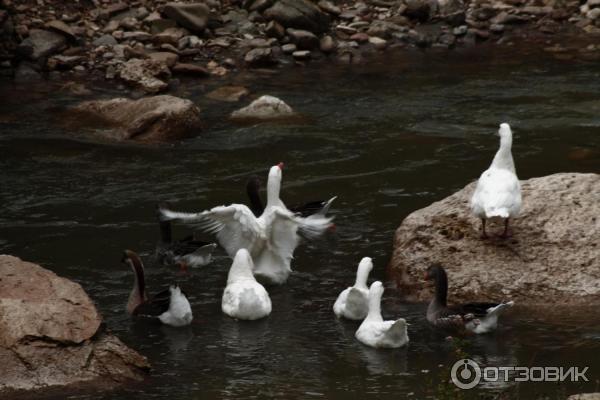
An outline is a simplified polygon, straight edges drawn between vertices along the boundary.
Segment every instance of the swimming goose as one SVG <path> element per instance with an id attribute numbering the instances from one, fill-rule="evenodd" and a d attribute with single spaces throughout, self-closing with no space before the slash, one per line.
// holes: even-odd
<path id="1" fill-rule="evenodd" d="M 238 250 L 244 248 L 248 250 L 254 262 L 254 274 L 259 281 L 271 284 L 281 284 L 285 282 L 291 272 L 290 264 L 299 241 L 300 236 L 311 239 L 321 236 L 331 225 L 332 219 L 319 214 L 315 214 L 305 218 L 297 215 L 288 210 L 279 198 L 281 179 L 281 166 L 273 166 L 269 174 L 270 178 L 267 189 L 267 204 L 264 212 L 257 218 L 246 205 L 238 204 L 232 204 L 228 206 L 219 206 L 200 213 L 185 213 L 172 211 L 164 208 L 160 210 L 162 220 L 178 220 L 188 224 L 192 224 L 202 230 L 216 235 L 218 241 L 230 257 L 234 258 Z"/>
<path id="2" fill-rule="evenodd" d="M 304 217 L 307 217 L 313 214 L 319 213 L 323 215 L 326 215 L 337 196 L 335 196 L 326 201 L 322 200 L 312 201 L 304 204 L 288 207 L 289 210 L 296 214 L 299 214 Z M 254 175 L 249 178 L 246 187 L 247 195 L 250 201 L 250 208 L 257 217 L 261 215 L 264 211 L 265 207 L 259 193 L 261 186 L 261 181 L 259 177 Z M 279 163 L 280 168 L 283 168 L 283 163 Z"/>
<path id="3" fill-rule="evenodd" d="M 512 132 L 510 126 L 506 123 L 502 123 L 498 131 L 500 138 L 500 147 L 495 156 L 490 167 L 479 178 L 475 191 L 471 199 L 471 209 L 474 215 L 482 220 L 482 238 L 487 238 L 486 229 L 486 220 L 492 218 L 499 218 L 504 219 L 505 226 L 501 237 L 507 238 L 509 234 L 509 219 L 517 216 L 521 207 L 521 190 L 519 181 L 517 176 L 511 151 L 512 141 Z"/>
<path id="4" fill-rule="evenodd" d="M 176 327 L 180 327 L 189 325 L 193 318 L 191 307 L 187 298 L 181 289 L 177 286 L 170 286 L 170 288 L 159 293 L 149 300 L 146 293 L 144 270 L 143 264 L 139 256 L 134 252 L 130 250 L 125 250 L 122 261 L 130 266 L 134 272 L 134 284 L 128 300 L 127 307 L 128 313 L 134 316 L 140 316 L 156 318 L 165 325 Z"/>
<path id="5" fill-rule="evenodd" d="M 507 309 L 513 306 L 514 302 L 510 301 L 505 303 L 471 303 L 451 308 L 447 307 L 447 293 L 448 287 L 446 270 L 440 265 L 433 265 L 428 268 L 425 278 L 427 280 L 433 280 L 435 284 L 435 295 L 428 307 L 427 312 L 427 319 L 430 324 L 437 328 L 456 331 L 460 333 L 471 333 L 480 334 L 490 332 L 497 328 L 498 316 Z"/>
<path id="6" fill-rule="evenodd" d="M 246 249 L 240 249 L 236 254 L 230 269 L 228 276 L 227 285 L 223 292 L 222 301 L 222 311 L 231 317 L 243 320 L 256 320 L 267 316 L 271 313 L 272 307 L 271 301 L 269 295 L 263 286 L 256 281 L 253 274 L 253 264 L 252 259 L 249 253 Z"/>
<path id="7" fill-rule="evenodd" d="M 354 286 L 347 288 L 341 292 L 333 306 L 334 313 L 338 318 L 343 317 L 353 320 L 361 320 L 365 318 L 368 312 L 368 299 L 369 289 L 367 285 L 367 279 L 373 267 L 372 259 L 369 257 L 364 257 L 359 264 L 356 275 L 356 280 Z"/>
<path id="8" fill-rule="evenodd" d="M 382 317 L 380 307 L 381 299 L 384 289 L 381 282 L 375 280 L 369 289 L 368 302 L 368 314 L 356 332 L 355 336 L 359 341 L 368 346 L 379 348 L 397 348 L 403 346 L 408 343 L 407 324 L 405 320 L 401 318 L 395 321 L 384 321 Z"/>
<path id="9" fill-rule="evenodd" d="M 212 260 L 212 253 L 216 247 L 216 243 L 210 243 L 194 239 L 193 234 L 181 239 L 173 242 L 172 238 L 171 221 L 159 221 L 161 237 L 156 249 L 156 256 L 159 263 L 169 266 L 176 264 L 180 266 L 181 270 L 185 271 L 190 267 L 201 267 L 209 264 Z"/>

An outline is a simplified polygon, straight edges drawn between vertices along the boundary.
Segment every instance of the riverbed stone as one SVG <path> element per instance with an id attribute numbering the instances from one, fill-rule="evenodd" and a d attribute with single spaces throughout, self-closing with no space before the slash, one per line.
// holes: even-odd
<path id="1" fill-rule="evenodd" d="M 271 48 L 256 48 L 247 52 L 244 57 L 244 60 L 246 64 L 252 67 L 257 67 L 270 66 L 276 63 L 276 60 L 274 56 Z"/>
<path id="2" fill-rule="evenodd" d="M 166 16 L 174 20 L 183 27 L 188 29 L 193 32 L 198 33 L 202 33 L 207 26 L 210 10 L 208 6 L 204 3 L 184 3 L 170 2 L 165 5 L 163 12 Z"/>
<path id="3" fill-rule="evenodd" d="M 476 183 L 471 183 L 458 192 L 425 208 L 414 212 L 405 218 L 395 233 L 393 256 L 388 269 L 407 299 L 424 301 L 431 298 L 431 292 L 422 281 L 423 274 L 431 264 L 441 263 L 449 274 L 449 296 L 457 302 L 511 300 L 526 306 L 572 306 L 598 304 L 600 297 L 600 174 L 560 173 L 522 181 L 523 206 L 520 216 L 511 222 L 513 235 L 508 240 L 493 236 L 489 241 L 480 239 L 481 222 L 470 214 L 469 202 Z M 502 225 L 490 221 L 487 232 L 502 231 Z"/>
<path id="4" fill-rule="evenodd" d="M 267 9 L 264 13 L 265 17 L 270 19 L 274 19 L 286 28 L 291 28 L 307 30 L 316 33 L 325 32 L 329 27 L 330 19 L 328 15 L 320 10 L 318 7 L 308 0 L 277 0 L 274 5 Z"/>
<path id="5" fill-rule="evenodd" d="M 268 95 L 264 95 L 257 99 L 247 106 L 241 109 L 235 111 L 231 114 L 231 118 L 235 120 L 270 120 L 294 117 L 295 113 L 291 107 L 282 100 L 276 97 Z"/>
<path id="6" fill-rule="evenodd" d="M 22 54 L 33 60 L 49 56 L 58 52 L 66 47 L 66 39 L 64 35 L 51 31 L 39 29 L 31 29 L 29 32 L 29 37 L 24 40 L 19 44 L 18 51 Z"/>
<path id="7" fill-rule="evenodd" d="M 222 86 L 208 93 L 205 97 L 215 100 L 227 102 L 237 102 L 249 94 L 249 90 L 242 86 Z"/>
<path id="8" fill-rule="evenodd" d="M 143 90 L 147 93 L 156 93 L 165 90 L 168 86 L 164 79 L 168 79 L 171 75 L 170 71 L 166 65 L 160 62 L 150 59 L 145 59 L 133 58 L 120 65 L 118 72 L 120 78 L 131 85 Z"/>
<path id="9" fill-rule="evenodd" d="M 319 47 L 320 43 L 319 39 L 316 35 L 309 31 L 290 28 L 286 31 L 291 40 L 299 49 L 306 50 L 311 50 Z"/>
<path id="10" fill-rule="evenodd" d="M 115 128 L 102 132 L 104 138 L 116 141 L 132 140 L 142 142 L 162 142 L 179 139 L 187 136 L 200 126 L 200 110 L 192 101 L 168 95 L 158 95 L 135 100 L 120 98 L 84 102 L 75 108 L 76 112 L 92 115 L 108 122 Z"/>
<path id="11" fill-rule="evenodd" d="M 39 266 L 8 255 L 0 255 L 0 347 L 0 395 L 17 391 L 41 391 L 53 387 L 62 387 L 103 384 L 107 387 L 113 387 L 128 380 L 142 380 L 150 366 L 145 358 L 127 347 L 103 328 L 102 319 L 94 304 L 79 284 L 58 276 L 54 273 Z"/>

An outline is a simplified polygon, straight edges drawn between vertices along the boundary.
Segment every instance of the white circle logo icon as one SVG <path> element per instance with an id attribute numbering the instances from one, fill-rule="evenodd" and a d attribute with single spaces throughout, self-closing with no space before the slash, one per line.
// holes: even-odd
<path id="1" fill-rule="evenodd" d="M 475 387 L 480 382 L 482 375 L 481 369 L 477 363 L 470 359 L 461 359 L 454 363 L 451 370 L 451 380 L 458 388 L 467 390 Z"/>

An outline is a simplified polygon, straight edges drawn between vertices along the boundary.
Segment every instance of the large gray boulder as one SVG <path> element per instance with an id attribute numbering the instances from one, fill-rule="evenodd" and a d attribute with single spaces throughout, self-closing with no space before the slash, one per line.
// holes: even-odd
<path id="1" fill-rule="evenodd" d="M 168 95 L 160 95 L 134 100 L 123 98 L 89 101 L 82 103 L 75 108 L 76 113 L 84 113 L 105 120 L 112 125 L 113 129 L 104 131 L 103 135 L 106 139 L 118 141 L 132 140 L 142 142 L 161 142 L 183 138 L 200 125 L 200 110 L 192 101 Z"/>
<path id="2" fill-rule="evenodd" d="M 264 12 L 264 16 L 278 22 L 286 28 L 293 28 L 311 31 L 316 33 L 326 32 L 329 28 L 330 19 L 328 15 L 320 10 L 315 4 L 307 0 L 279 0 Z"/>
<path id="3" fill-rule="evenodd" d="M 66 46 L 66 38 L 61 34 L 53 31 L 38 29 L 32 29 L 29 33 L 29 37 L 25 39 L 19 44 L 18 49 L 19 53 L 33 60 L 36 60 L 53 54 L 65 48 Z"/>
<path id="4" fill-rule="evenodd" d="M 0 255 L 0 360 L 0 397 L 23 390 L 27 391 L 75 385 L 79 388 L 85 384 L 110 388 L 128 380 L 142 380 L 149 366 L 145 358 L 129 348 L 116 338 L 103 330 L 102 319 L 95 306 L 80 285 L 61 277 L 39 266 L 8 255 Z"/>
<path id="5" fill-rule="evenodd" d="M 523 207 L 520 216 L 511 223 L 513 235 L 509 240 L 494 236 L 488 240 L 480 239 L 481 222 L 470 214 L 469 201 L 476 183 L 470 184 L 458 192 L 425 208 L 414 212 L 404 219 L 395 234 L 393 255 L 389 268 L 391 274 L 408 299 L 421 301 L 431 298 L 431 289 L 426 287 L 422 278 L 426 269 L 433 263 L 440 263 L 446 268 L 449 278 L 449 298 L 456 301 L 493 301 L 511 299 L 522 305 L 550 306 L 598 304 L 600 297 L 600 174 L 561 173 L 522 181 Z M 502 224 L 489 223 L 488 233 L 502 233 Z"/>

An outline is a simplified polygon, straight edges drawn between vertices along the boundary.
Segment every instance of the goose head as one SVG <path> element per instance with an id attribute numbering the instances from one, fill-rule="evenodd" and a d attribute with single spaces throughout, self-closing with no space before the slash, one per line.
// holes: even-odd
<path id="1" fill-rule="evenodd" d="M 241 280 L 249 279 L 254 280 L 253 271 L 254 266 L 253 261 L 250 254 L 246 249 L 243 248 L 238 250 L 235 256 L 228 275 L 228 284 Z"/>
<path id="2" fill-rule="evenodd" d="M 363 289 L 368 289 L 367 284 L 367 280 L 369 275 L 373 268 L 373 263 L 371 257 L 363 257 L 358 266 L 356 278 L 355 287 Z"/>
<path id="3" fill-rule="evenodd" d="M 127 305 L 127 310 L 131 315 L 137 306 L 144 302 L 146 298 L 145 291 L 145 285 L 144 266 L 139 256 L 134 252 L 130 250 L 125 250 L 122 257 L 121 261 L 132 269 L 134 273 L 134 283 Z"/>
<path id="4" fill-rule="evenodd" d="M 282 176 L 283 162 L 280 163 L 270 168 L 268 176 L 267 189 L 267 205 L 277 205 L 280 201 L 280 193 Z"/>
<path id="5" fill-rule="evenodd" d="M 499 127 L 498 134 L 500 137 L 501 141 L 501 145 L 510 145 L 512 142 L 512 131 L 509 124 L 507 123 L 501 123 Z"/>

